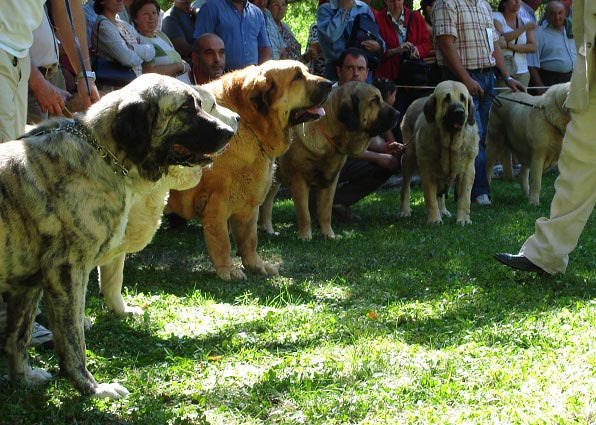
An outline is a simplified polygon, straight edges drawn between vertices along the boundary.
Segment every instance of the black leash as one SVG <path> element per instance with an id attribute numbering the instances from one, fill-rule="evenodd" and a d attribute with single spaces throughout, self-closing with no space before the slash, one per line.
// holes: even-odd
<path id="1" fill-rule="evenodd" d="M 502 104 L 499 99 L 503 99 L 511 102 L 516 103 L 530 107 L 534 109 L 544 109 L 544 105 L 539 105 L 533 104 L 520 100 L 513 99 L 506 97 L 503 95 L 495 96 L 491 94 L 488 95 L 493 99 L 493 101 L 497 107 L 501 107 L 503 105 Z"/>

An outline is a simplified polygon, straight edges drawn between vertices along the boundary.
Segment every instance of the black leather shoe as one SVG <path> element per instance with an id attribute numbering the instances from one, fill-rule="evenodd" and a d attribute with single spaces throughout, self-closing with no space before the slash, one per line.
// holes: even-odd
<path id="1" fill-rule="evenodd" d="M 494 255 L 495 259 L 504 264 L 512 268 L 526 272 L 532 272 L 536 273 L 541 276 L 548 273 L 541 268 L 533 263 L 528 259 L 524 256 L 520 254 L 514 255 L 506 253 L 498 253 Z"/>

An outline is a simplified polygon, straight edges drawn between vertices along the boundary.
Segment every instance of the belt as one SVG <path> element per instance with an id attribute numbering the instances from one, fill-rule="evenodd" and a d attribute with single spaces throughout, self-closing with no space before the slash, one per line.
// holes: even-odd
<path id="1" fill-rule="evenodd" d="M 59 69 L 59 64 L 57 63 L 56 63 L 44 66 L 39 66 L 38 69 L 43 75 L 46 80 L 48 80 L 52 78 L 57 73 Z"/>
<path id="2" fill-rule="evenodd" d="M 478 73 L 482 74 L 486 74 L 493 71 L 493 68 L 491 67 L 487 67 L 485 68 L 467 69 L 466 71 L 470 74 L 478 74 Z"/>
<path id="3" fill-rule="evenodd" d="M 562 76 L 567 77 L 571 77 L 572 73 L 572 71 L 568 72 L 562 72 L 552 71 L 541 68 L 540 67 L 539 72 L 543 72 L 549 74 L 553 74 Z"/>

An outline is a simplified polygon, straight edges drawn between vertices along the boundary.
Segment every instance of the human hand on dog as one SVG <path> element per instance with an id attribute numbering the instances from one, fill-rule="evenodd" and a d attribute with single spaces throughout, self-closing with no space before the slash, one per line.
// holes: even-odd
<path id="1" fill-rule="evenodd" d="M 397 159 L 400 159 L 404 152 L 406 147 L 405 145 L 394 141 L 390 141 L 392 142 L 386 142 L 385 145 L 385 153 L 387 153 L 393 156 Z"/>

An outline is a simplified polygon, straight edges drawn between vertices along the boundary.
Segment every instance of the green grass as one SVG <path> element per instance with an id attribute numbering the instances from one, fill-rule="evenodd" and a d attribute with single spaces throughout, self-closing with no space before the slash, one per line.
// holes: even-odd
<path id="1" fill-rule="evenodd" d="M 127 261 L 125 297 L 130 304 L 146 306 L 145 316 L 118 320 L 108 312 L 99 296 L 94 275 L 90 282 L 87 313 L 94 324 L 87 336 L 88 369 L 102 382 L 119 381 L 132 392 L 128 399 L 111 402 L 81 398 L 63 378 L 37 389 L 22 388 L 0 378 L 0 424 L 378 424 L 588 424 L 596 422 L 596 235 L 593 218 L 587 225 L 565 275 L 544 279 L 508 270 L 490 257 L 497 251 L 515 252 L 533 229 L 534 218 L 547 214 L 554 176 L 549 173 L 544 181 L 541 207 L 529 207 L 518 188 L 502 181 L 494 181 L 492 207 L 472 206 L 473 225 L 462 229 L 449 219 L 441 226 L 427 226 L 420 188 L 413 189 L 413 217 L 397 219 L 398 189 L 381 190 L 354 206 L 362 221 L 333 226 L 344 239 L 324 241 L 316 229 L 313 242 L 298 242 L 292 203 L 288 199 L 275 202 L 274 223 L 281 236 L 260 235 L 259 252 L 268 260 L 283 261 L 280 278 L 266 278 L 250 275 L 246 282 L 222 282 L 216 278 L 208 259 L 198 222 L 182 232 L 162 228 L 151 245 Z M 57 361 L 51 349 L 31 349 L 33 364 L 58 374 Z M 6 375 L 5 358 L 1 358 L 0 376 Z M 452 198 L 447 207 L 454 211 Z"/>

